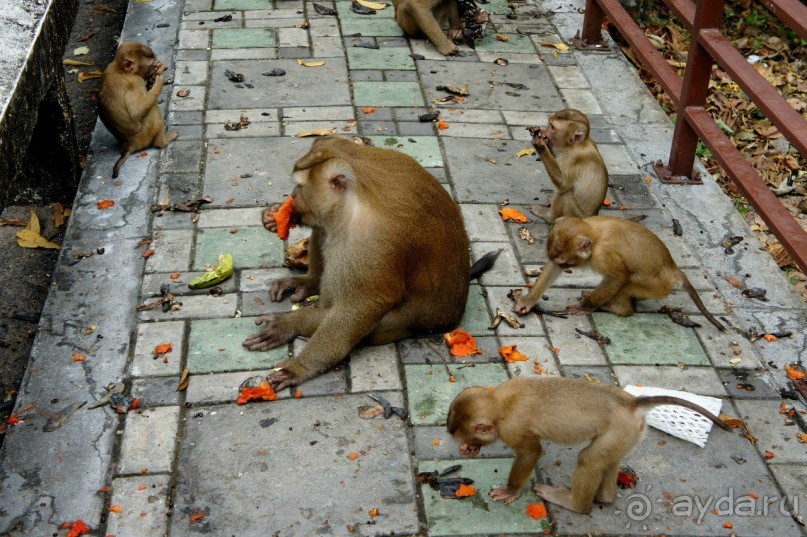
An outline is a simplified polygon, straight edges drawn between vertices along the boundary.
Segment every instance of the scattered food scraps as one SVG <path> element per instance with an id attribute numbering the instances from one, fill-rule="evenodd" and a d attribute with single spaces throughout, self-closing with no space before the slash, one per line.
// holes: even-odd
<path id="1" fill-rule="evenodd" d="M 761 337 L 764 339 L 769 342 L 776 342 L 777 340 L 777 336 L 773 334 L 765 334 Z"/>
<path id="2" fill-rule="evenodd" d="M 454 356 L 463 357 L 475 354 L 483 354 L 477 347 L 475 338 L 462 329 L 457 329 L 449 333 L 444 334 L 444 340 L 450 349 L 450 353 Z"/>
<path id="3" fill-rule="evenodd" d="M 359 456 L 359 453 L 357 452 L 353 452 L 348 455 L 347 458 L 352 461 L 356 460 Z"/>
<path id="4" fill-rule="evenodd" d="M 619 487 L 623 489 L 630 488 L 635 488 L 636 484 L 639 482 L 639 478 L 635 471 L 629 466 L 623 464 L 620 468 L 617 478 L 617 483 Z"/>
<path id="5" fill-rule="evenodd" d="M 746 288 L 746 284 L 740 280 L 731 276 L 727 275 L 722 275 L 723 279 L 725 280 L 731 285 L 735 287 L 740 289 L 744 289 Z"/>
<path id="6" fill-rule="evenodd" d="M 702 326 L 698 323 L 693 321 L 685 314 L 683 312 L 682 308 L 678 308 L 667 305 L 663 305 L 658 311 L 658 313 L 667 313 L 673 322 L 682 326 L 687 327 L 698 328 Z"/>
<path id="7" fill-rule="evenodd" d="M 116 393 L 111 396 L 109 402 L 111 408 L 118 414 L 124 414 L 132 410 L 134 410 L 140 407 L 140 400 L 131 396 L 120 393 Z"/>
<path id="8" fill-rule="evenodd" d="M 237 73 L 228 69 L 224 73 L 230 81 L 239 83 L 244 81 L 244 75 L 240 73 Z"/>
<path id="9" fill-rule="evenodd" d="M 672 219 L 672 223 L 673 233 L 676 236 L 682 236 L 683 234 L 683 229 L 679 220 L 675 219 Z"/>
<path id="10" fill-rule="evenodd" d="M 509 60 L 508 60 L 505 58 L 497 58 L 497 59 L 493 61 L 498 65 L 503 66 L 505 66 L 509 64 Z"/>
<path id="11" fill-rule="evenodd" d="M 384 407 L 379 404 L 374 405 L 367 405 L 359 407 L 359 417 L 363 419 L 372 419 L 384 413 Z"/>
<path id="12" fill-rule="evenodd" d="M 358 14 L 363 15 L 372 15 L 376 14 L 376 10 L 371 9 L 359 3 L 357 0 L 353 0 L 351 4 L 351 11 Z"/>
<path id="13" fill-rule="evenodd" d="M 122 506 L 116 504 L 109 507 L 109 511 L 113 513 L 121 513 L 124 511 L 123 510 Z"/>
<path id="14" fill-rule="evenodd" d="M 205 514 L 200 512 L 199 512 L 192 514 L 189 516 L 190 522 L 195 522 L 205 518 Z"/>
<path id="15" fill-rule="evenodd" d="M 336 135 L 337 133 L 336 129 L 332 128 L 325 128 L 327 129 L 322 129 L 307 131 L 300 131 L 294 136 L 299 137 L 327 136 Z"/>
<path id="16" fill-rule="evenodd" d="M 756 299 L 767 302 L 768 300 L 766 297 L 767 290 L 762 288 L 749 288 L 743 290 L 741 294 L 745 297 L 748 298 Z"/>
<path id="17" fill-rule="evenodd" d="M 507 208 L 500 209 L 499 212 L 503 221 L 511 220 L 518 223 L 527 223 L 527 217 L 522 212 L 510 207 L 505 207 Z"/>
<path id="18" fill-rule="evenodd" d="M 322 15 L 328 15 L 333 16 L 337 15 L 337 11 L 333 9 L 320 4 L 314 3 L 313 6 L 316 12 Z"/>
<path id="19" fill-rule="evenodd" d="M 69 531 L 65 537 L 77 537 L 88 534 L 92 531 L 90 527 L 85 524 L 81 519 L 77 519 L 74 523 L 67 522 L 63 523 L 60 527 L 62 529 L 69 529 Z"/>
<path id="20" fill-rule="evenodd" d="M 502 34 L 496 34 L 495 36 L 496 40 L 503 42 L 508 42 L 510 41 L 509 37 L 506 36 Z"/>
<path id="21" fill-rule="evenodd" d="M 285 70 L 278 68 L 273 68 L 272 70 L 268 72 L 262 73 L 263 76 L 272 77 L 281 76 L 285 76 L 286 72 Z"/>
<path id="22" fill-rule="evenodd" d="M 72 352 L 73 363 L 74 362 L 82 362 L 86 360 L 86 356 L 80 353 L 76 352 Z"/>
<path id="23" fill-rule="evenodd" d="M 249 118 L 245 114 L 241 114 L 240 117 L 239 122 L 235 122 L 225 121 L 224 128 L 227 131 L 234 131 L 241 130 L 247 128 L 250 124 Z"/>
<path id="24" fill-rule="evenodd" d="M 605 198 L 602 203 L 604 206 L 608 206 L 612 205 L 612 202 L 607 198 Z"/>
<path id="25" fill-rule="evenodd" d="M 233 268 L 234 260 L 232 254 L 225 253 L 218 256 L 217 260 L 217 264 L 213 269 L 198 277 L 193 279 L 188 284 L 189 288 L 194 289 L 200 289 L 215 286 L 229 279 L 233 274 Z"/>
<path id="26" fill-rule="evenodd" d="M 309 265 L 309 251 L 310 237 L 307 237 L 293 244 L 285 249 L 285 259 L 283 263 L 284 267 L 306 270 Z"/>
<path id="27" fill-rule="evenodd" d="M 316 67 L 323 66 L 325 65 L 325 61 L 305 61 L 301 59 L 298 59 L 298 64 L 307 67 Z"/>
<path id="28" fill-rule="evenodd" d="M 190 89 L 186 88 L 182 88 L 177 91 L 176 96 L 182 98 L 187 97 L 190 93 Z"/>
<path id="29" fill-rule="evenodd" d="M 563 51 L 569 50 L 569 46 L 563 43 L 542 42 L 540 46 L 555 48 L 556 50 Z"/>
<path id="30" fill-rule="evenodd" d="M 788 378 L 792 380 L 804 380 L 807 375 L 803 367 L 798 364 L 795 363 L 791 364 L 786 364 L 784 367 L 786 371 Z"/>
<path id="31" fill-rule="evenodd" d="M 170 342 L 155 346 L 153 353 L 155 357 L 172 352 L 172 345 Z"/>
<path id="32" fill-rule="evenodd" d="M 373 508 L 369 511 L 369 515 L 372 517 L 377 517 L 379 514 L 379 509 L 377 508 Z"/>
<path id="33" fill-rule="evenodd" d="M 144 258 L 148 258 L 154 254 L 155 253 L 155 249 L 147 249 L 141 256 Z"/>
<path id="34" fill-rule="evenodd" d="M 524 227 L 520 227 L 518 231 L 519 237 L 524 240 L 529 244 L 534 244 L 535 240 L 528 228 Z"/>
<path id="35" fill-rule="evenodd" d="M 440 85 L 435 88 L 439 91 L 445 91 L 451 95 L 463 97 L 469 95 L 468 86 L 467 84 L 461 88 L 457 86 Z"/>
<path id="36" fill-rule="evenodd" d="M 537 153 L 537 151 L 533 148 L 526 148 L 517 152 L 516 157 L 520 158 L 524 156 L 533 155 Z"/>
<path id="37" fill-rule="evenodd" d="M 490 329 L 496 329 L 503 319 L 509 326 L 515 329 L 525 328 L 525 324 L 520 322 L 515 316 L 498 308 L 496 308 L 495 316 L 491 324 Z"/>
<path id="38" fill-rule="evenodd" d="M 94 63 L 81 61 L 70 59 L 64 59 L 63 61 L 63 65 L 68 66 L 92 66 L 93 64 Z"/>
<path id="39" fill-rule="evenodd" d="M 90 51 L 89 47 L 84 46 L 76 48 L 73 52 L 74 56 L 87 55 Z"/>
<path id="40" fill-rule="evenodd" d="M 208 204 L 213 202 L 213 198 L 209 196 L 206 196 L 194 199 L 190 199 L 182 203 L 170 203 L 169 199 L 165 198 L 161 204 L 152 204 L 150 207 L 150 211 L 158 216 L 163 216 L 166 211 L 191 212 L 198 215 L 200 209 L 203 204 Z"/>
<path id="41" fill-rule="evenodd" d="M 541 519 L 547 517 L 547 509 L 543 504 L 539 503 L 527 505 L 526 514 L 531 517 L 537 519 Z"/>
<path id="42" fill-rule="evenodd" d="M 578 328 L 575 328 L 575 331 L 579 334 L 587 337 L 595 341 L 601 345 L 607 345 L 611 343 L 611 339 L 607 337 L 595 330 L 589 331 L 584 331 Z"/>
<path id="43" fill-rule="evenodd" d="M 233 20 L 233 16 L 231 14 L 227 14 L 212 20 L 215 22 L 229 22 Z"/>
<path id="44" fill-rule="evenodd" d="M 364 114 L 371 114 L 375 113 L 375 109 L 371 107 L 366 107 L 362 110 Z"/>
<path id="45" fill-rule="evenodd" d="M 27 223 L 21 220 L 7 219 L 6 219 L 0 218 L 0 226 L 8 226 L 25 227 Z"/>
<path id="46" fill-rule="evenodd" d="M 238 397 L 236 401 L 238 405 L 242 405 L 254 400 L 274 401 L 278 399 L 274 390 L 270 384 L 266 381 L 264 377 L 258 376 L 254 376 L 247 379 L 240 385 Z"/>
<path id="47" fill-rule="evenodd" d="M 424 123 L 437 121 L 440 116 L 440 110 L 433 110 L 429 112 L 418 116 L 418 121 Z"/>
<path id="48" fill-rule="evenodd" d="M 152 302 L 144 304 L 136 308 L 136 311 L 148 311 L 157 307 L 158 306 L 162 306 L 162 310 L 165 314 L 170 311 L 176 311 L 180 309 L 183 304 L 174 300 L 174 296 L 170 291 L 170 284 L 167 283 L 160 286 L 160 298 Z"/>
<path id="49" fill-rule="evenodd" d="M 455 494 L 457 498 L 461 498 L 468 497 L 476 495 L 476 491 L 474 485 L 470 484 L 460 484 Z M 439 439 L 438 441 L 439 445 Z"/>
<path id="50" fill-rule="evenodd" d="M 381 10 L 387 7 L 388 5 L 387 3 L 379 2 L 373 2 L 365 0 L 354 0 L 359 4 L 372 10 Z"/>
<path id="51" fill-rule="evenodd" d="M 100 407 L 108 404 L 112 396 L 119 393 L 123 393 L 125 390 L 125 385 L 122 381 L 118 383 L 111 383 L 105 387 L 106 393 L 104 396 L 88 405 L 88 410 Z"/>
<path id="52" fill-rule="evenodd" d="M 442 120 L 438 120 L 437 124 L 438 130 L 445 130 L 449 128 L 449 126 L 446 122 Z"/>
<path id="53" fill-rule="evenodd" d="M 290 195 L 277 210 L 276 212 L 267 212 L 268 215 L 274 217 L 277 227 L 277 236 L 282 240 L 288 239 L 290 229 L 296 226 L 292 220 L 294 213 L 293 204 L 293 200 Z"/>
<path id="54" fill-rule="evenodd" d="M 428 484 L 431 488 L 440 492 L 441 496 L 446 499 L 459 499 L 461 498 L 457 493 L 462 486 L 472 486 L 474 482 L 471 478 L 457 477 L 444 477 L 461 469 L 462 465 L 458 464 L 448 467 L 442 471 L 424 472 L 417 474 L 416 481 L 422 484 Z"/>
<path id="55" fill-rule="evenodd" d="M 499 353 L 505 361 L 509 363 L 513 363 L 523 361 L 527 361 L 528 357 L 516 349 L 517 345 L 511 345 L 507 346 L 504 346 L 499 349 Z"/>
<path id="56" fill-rule="evenodd" d="M 382 412 L 385 419 L 389 419 L 393 414 L 398 415 L 401 419 L 405 421 L 408 417 L 408 412 L 404 408 L 392 406 L 385 398 L 379 395 L 375 394 L 368 394 L 368 398 L 369 397 L 374 400 L 381 405 L 383 412 Z"/>
<path id="57" fill-rule="evenodd" d="M 112 200 L 101 200 L 97 202 L 97 206 L 99 210 L 104 210 L 109 208 L 115 205 L 115 202 Z"/>

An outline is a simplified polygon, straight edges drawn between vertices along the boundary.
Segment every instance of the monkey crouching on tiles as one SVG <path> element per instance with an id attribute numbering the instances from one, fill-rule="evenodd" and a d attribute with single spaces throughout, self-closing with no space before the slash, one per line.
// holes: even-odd
<path id="1" fill-rule="evenodd" d="M 644 414 L 653 407 L 661 405 L 679 405 L 700 413 L 726 431 L 732 430 L 727 424 L 700 406 L 685 400 L 668 396 L 636 397 L 615 386 L 565 378 L 517 378 L 505 382 L 496 388 L 469 387 L 459 394 L 450 405 L 447 421 L 448 432 L 460 443 L 460 453 L 466 457 L 477 457 L 481 447 L 492 443 L 498 437 L 514 451 L 516 456 L 506 485 L 493 489 L 489 495 L 496 501 L 510 503 L 517 498 L 533 472 L 542 453 L 541 440 L 569 445 L 590 442 L 579 454 L 578 463 L 571 480 L 571 489 L 562 486 L 536 485 L 532 489 L 545 500 L 579 513 L 590 513 L 593 502 L 612 503 L 617 495 L 617 478 L 621 461 L 643 437 L 646 427 Z"/>

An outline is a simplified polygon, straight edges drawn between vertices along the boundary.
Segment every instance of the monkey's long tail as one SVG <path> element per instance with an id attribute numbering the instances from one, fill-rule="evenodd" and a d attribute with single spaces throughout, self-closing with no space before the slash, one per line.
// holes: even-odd
<path id="1" fill-rule="evenodd" d="M 682 283 L 682 285 L 702 314 L 720 331 L 725 331 L 725 327 L 710 313 L 703 303 L 689 280 L 684 276 Z"/>
<path id="2" fill-rule="evenodd" d="M 125 162 L 131 154 L 131 151 L 124 151 L 120 157 L 114 165 L 112 177 L 117 178 L 119 174 L 120 169 Z"/>
<path id="3" fill-rule="evenodd" d="M 687 400 L 670 396 L 639 396 L 634 401 L 634 409 L 647 409 L 662 405 L 675 405 L 684 407 L 694 411 L 704 416 L 710 420 L 716 425 L 727 431 L 731 431 L 733 429 L 719 418 L 704 408 Z"/>
<path id="4" fill-rule="evenodd" d="M 470 279 L 472 280 L 477 278 L 489 270 L 494 266 L 496 260 L 503 250 L 499 248 L 499 250 L 490 252 L 486 254 L 472 265 L 470 268 Z"/>

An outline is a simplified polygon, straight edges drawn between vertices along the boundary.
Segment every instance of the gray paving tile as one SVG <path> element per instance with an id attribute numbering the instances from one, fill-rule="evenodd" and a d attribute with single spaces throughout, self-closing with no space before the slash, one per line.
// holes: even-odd
<path id="1" fill-rule="evenodd" d="M 786 416 L 780 413 L 780 400 L 736 400 L 735 404 L 738 411 L 738 417 L 746 422 L 750 434 L 757 438 L 757 446 L 761 453 L 770 452 L 774 456 L 767 460 L 771 463 L 785 463 L 804 464 L 807 460 L 807 445 L 798 441 L 797 433 L 801 432 L 797 425 L 786 426 L 785 421 Z"/>
<path id="2" fill-rule="evenodd" d="M 168 514 L 171 512 L 168 506 L 169 475 L 148 475 L 113 479 L 112 484 L 112 496 L 109 504 L 123 506 L 123 511 L 119 513 L 110 513 L 107 518 L 107 532 L 118 537 L 138 537 L 144 535 L 164 535 L 167 529 Z"/>
<path id="3" fill-rule="evenodd" d="M 170 470 L 174 455 L 179 418 L 179 406 L 168 406 L 128 412 L 122 441 L 118 471 L 118 475 L 135 474 L 140 474 L 142 468 L 151 473 L 166 472 Z"/>

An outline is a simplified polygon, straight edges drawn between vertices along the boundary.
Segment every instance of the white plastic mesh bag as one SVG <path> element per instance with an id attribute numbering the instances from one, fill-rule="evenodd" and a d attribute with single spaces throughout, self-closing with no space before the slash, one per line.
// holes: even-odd
<path id="1" fill-rule="evenodd" d="M 709 419 L 694 411 L 684 407 L 673 405 L 660 405 L 649 410 L 646 414 L 646 420 L 647 424 L 674 436 L 704 447 L 713 424 Z M 687 392 L 651 387 L 629 385 L 623 389 L 635 396 L 672 396 L 687 400 L 700 406 L 717 416 L 719 416 L 722 405 L 722 400 L 717 398 L 692 394 Z"/>

